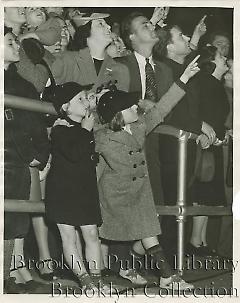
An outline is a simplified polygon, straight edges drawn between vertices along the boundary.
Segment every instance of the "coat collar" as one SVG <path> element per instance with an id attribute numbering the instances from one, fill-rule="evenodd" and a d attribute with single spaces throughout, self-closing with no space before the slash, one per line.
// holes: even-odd
<path id="1" fill-rule="evenodd" d="M 133 148 L 141 148 L 143 144 L 145 138 L 143 136 L 143 132 L 138 130 L 141 126 L 141 124 L 137 122 L 135 124 L 134 122 L 131 126 L 132 135 L 126 131 L 123 131 L 115 132 L 108 129 L 105 129 L 105 135 L 107 134 L 109 141 L 114 141 Z"/>
<path id="2" fill-rule="evenodd" d="M 81 50 L 75 54 L 76 61 L 81 71 L 84 66 L 84 69 L 88 75 L 94 85 L 92 89 L 94 91 L 105 81 L 109 81 L 109 73 L 107 67 L 112 59 L 112 58 L 105 54 L 105 57 L 98 75 L 97 75 L 92 57 L 91 56 L 89 48 L 88 47 Z M 92 62 L 92 64 L 89 63 Z"/>
<path id="3" fill-rule="evenodd" d="M 130 82 L 129 91 L 139 91 L 140 93 L 141 96 L 142 94 L 142 87 L 141 80 L 140 71 L 137 60 L 133 52 L 128 57 L 128 65 L 130 77 Z"/>

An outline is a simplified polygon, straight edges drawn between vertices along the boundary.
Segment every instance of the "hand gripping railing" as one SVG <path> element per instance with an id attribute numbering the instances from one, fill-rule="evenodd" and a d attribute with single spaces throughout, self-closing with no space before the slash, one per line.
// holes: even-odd
<path id="1" fill-rule="evenodd" d="M 178 141 L 178 165 L 177 188 L 177 200 L 176 205 L 178 208 L 179 213 L 175 215 L 178 225 L 178 239 L 177 262 L 177 268 L 180 274 L 183 275 L 184 246 L 184 225 L 186 216 L 189 215 L 193 216 L 194 215 L 231 215 L 231 209 L 226 207 L 202 206 L 186 207 L 186 179 L 187 157 L 187 144 L 189 139 L 197 140 L 197 135 L 190 132 L 185 131 L 177 129 L 171 126 L 165 125 L 159 125 L 154 131 L 161 134 L 170 135 L 176 137 Z M 157 207 L 159 213 L 162 215 L 161 210 L 162 207 Z"/>
<path id="2" fill-rule="evenodd" d="M 232 215 L 231 207 L 213 206 L 186 206 L 186 178 L 187 144 L 189 139 L 196 139 L 197 135 L 192 133 L 177 129 L 171 126 L 165 125 L 159 125 L 154 131 L 159 133 L 176 137 L 178 141 L 178 180 L 177 184 L 178 186 L 176 206 L 156 206 L 159 215 L 175 215 L 178 223 L 178 237 L 177 268 L 180 274 L 183 274 L 184 247 L 184 224 L 186 216 L 206 215 L 209 216 L 213 215 L 215 216 Z M 21 109 L 56 115 L 56 112 L 52 104 L 37 100 L 14 96 L 5 94 L 4 105 Z M 18 212 L 41 213 L 45 213 L 45 207 L 43 202 L 39 201 L 35 201 L 15 200 L 5 199 L 4 210 L 8 212 Z"/>

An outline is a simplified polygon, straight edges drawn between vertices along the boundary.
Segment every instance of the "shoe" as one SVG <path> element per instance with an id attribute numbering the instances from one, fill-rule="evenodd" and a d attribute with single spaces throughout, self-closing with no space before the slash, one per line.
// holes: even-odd
<path id="1" fill-rule="evenodd" d="M 120 270 L 119 274 L 122 278 L 127 279 L 133 283 L 134 284 L 140 285 L 144 285 L 147 284 L 148 281 L 144 278 L 134 269 L 124 270 L 120 269 Z"/>
<path id="2" fill-rule="evenodd" d="M 104 277 L 109 277 L 118 276 L 118 273 L 110 269 L 106 268 L 105 268 L 101 270 L 101 276 Z"/>
<path id="3" fill-rule="evenodd" d="M 42 292 L 41 287 L 45 287 L 46 285 L 42 283 L 32 280 L 30 280 L 28 281 L 22 285 L 24 285 L 24 290 L 25 288 L 26 293 L 40 293 Z"/>
<path id="4" fill-rule="evenodd" d="M 98 283 L 94 283 L 98 290 L 99 290 L 103 293 L 107 295 L 112 294 L 116 294 L 116 292 L 115 288 L 112 288 L 103 282 L 101 278 L 100 282 L 99 280 Z"/>
<path id="5" fill-rule="evenodd" d="M 98 291 L 98 288 L 97 288 L 89 274 L 86 272 L 82 274 L 77 274 L 77 280 L 78 278 L 77 282 L 79 286 L 83 291 L 88 290 L 93 290 L 93 292 Z"/>
<path id="6" fill-rule="evenodd" d="M 203 246 L 203 245 L 199 247 L 199 249 L 200 253 L 204 256 L 211 257 L 216 257 L 218 256 L 217 252 L 213 249 L 210 249 L 209 246 Z"/>
<path id="7" fill-rule="evenodd" d="M 23 283 L 15 283 L 16 278 L 12 277 L 4 281 L 4 293 L 9 294 L 25 294 L 26 292 Z"/>
<path id="8" fill-rule="evenodd" d="M 54 281 L 58 279 L 58 278 L 53 272 L 51 273 L 47 273 L 41 274 L 39 271 L 39 277 L 44 280 L 47 281 Z"/>
<path id="9" fill-rule="evenodd" d="M 159 286 L 162 288 L 164 288 L 172 290 L 180 290 L 191 289 L 189 290 L 194 289 L 194 285 L 187 282 L 183 280 L 180 276 L 175 274 L 175 275 L 170 276 L 169 278 L 165 278 L 161 277 Z"/>
<path id="10" fill-rule="evenodd" d="M 41 273 L 39 269 L 38 268 L 38 273 L 40 278 L 46 281 L 53 281 L 58 279 L 58 278 L 55 272 L 54 271 L 49 273 Z M 52 261 L 52 259 L 46 259 L 44 260 L 40 260 L 44 263 Z"/>
<path id="11" fill-rule="evenodd" d="M 197 247 L 193 245 L 190 243 L 189 242 L 186 246 L 186 253 L 190 255 L 201 256 L 205 256 L 203 249 L 202 251 L 202 246 Z"/>

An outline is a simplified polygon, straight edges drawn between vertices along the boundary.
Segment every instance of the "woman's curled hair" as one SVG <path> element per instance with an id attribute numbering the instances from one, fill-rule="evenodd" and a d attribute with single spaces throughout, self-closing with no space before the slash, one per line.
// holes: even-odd
<path id="1" fill-rule="evenodd" d="M 72 46 L 72 47 L 74 51 L 78 51 L 78 50 L 86 48 L 88 46 L 87 43 L 87 38 L 89 38 L 91 34 L 91 29 L 92 21 L 89 22 L 84 25 L 80 26 L 76 29 L 76 31 L 73 39 Z"/>

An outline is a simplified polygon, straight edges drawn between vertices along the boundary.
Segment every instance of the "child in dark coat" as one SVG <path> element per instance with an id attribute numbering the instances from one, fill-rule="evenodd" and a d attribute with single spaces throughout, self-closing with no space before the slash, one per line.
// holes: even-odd
<path id="1" fill-rule="evenodd" d="M 62 240 L 64 257 L 72 270 L 77 277 L 82 288 L 94 288 L 101 278 L 101 271 L 100 264 L 101 260 L 100 245 L 97 226 L 100 226 L 102 222 L 98 194 L 96 174 L 96 167 L 98 160 L 98 155 L 95 151 L 95 142 L 93 133 L 94 119 L 93 114 L 89 114 L 89 102 L 87 98 L 86 93 L 80 85 L 73 83 L 72 87 L 66 95 L 57 96 L 54 104 L 61 117 L 56 123 L 51 132 L 52 148 L 52 160 L 46 186 L 46 213 L 48 218 L 56 223 L 60 232 Z M 79 226 L 85 242 L 85 254 L 89 267 L 90 275 L 88 274 L 82 258 L 81 244 L 77 235 Z"/>

